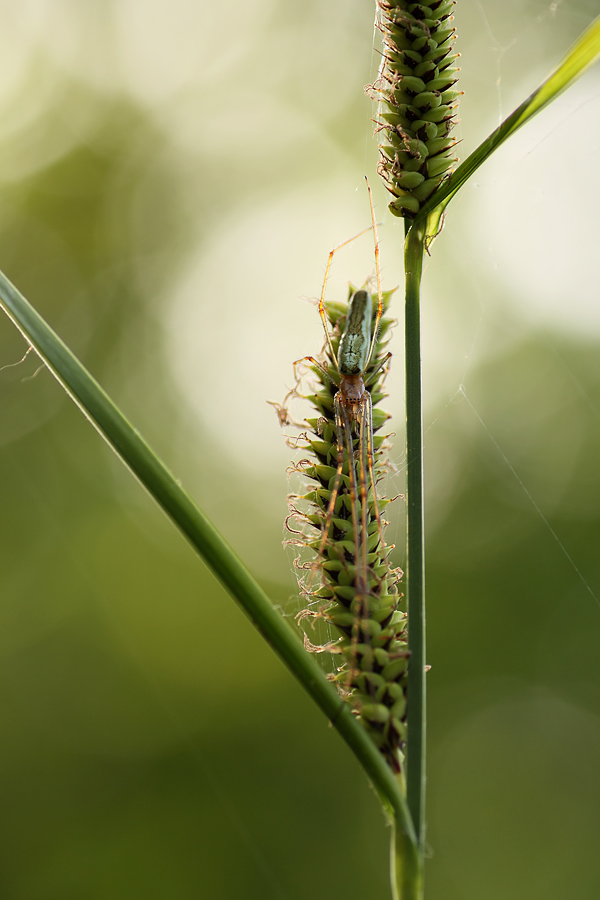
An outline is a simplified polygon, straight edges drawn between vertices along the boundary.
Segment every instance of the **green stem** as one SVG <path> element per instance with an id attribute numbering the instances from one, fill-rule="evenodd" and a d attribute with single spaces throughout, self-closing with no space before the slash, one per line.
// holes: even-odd
<path id="1" fill-rule="evenodd" d="M 419 863 L 418 842 L 404 796 L 391 770 L 367 733 L 314 660 L 307 652 L 238 557 L 162 462 L 89 373 L 44 320 L 0 271 L 0 305 L 84 414 L 196 550 L 279 657 L 333 724 L 358 759 L 376 790 L 384 808 L 392 820 L 401 851 L 398 897 L 402 900 L 421 900 L 418 893 Z"/>
<path id="2" fill-rule="evenodd" d="M 423 863 L 422 854 L 411 844 L 407 835 L 394 828 L 391 837 L 391 879 L 393 900 L 423 900 Z"/>
<path id="3" fill-rule="evenodd" d="M 425 833 L 425 753 L 426 749 L 425 622 L 424 539 L 423 500 L 423 454 L 420 325 L 420 288 L 424 251 L 425 227 L 415 222 L 408 232 L 405 245 L 405 355 L 406 429 L 407 553 L 405 586 L 408 599 L 408 609 L 410 662 L 408 680 L 407 719 L 408 724 L 406 773 L 407 801 L 422 852 Z"/>

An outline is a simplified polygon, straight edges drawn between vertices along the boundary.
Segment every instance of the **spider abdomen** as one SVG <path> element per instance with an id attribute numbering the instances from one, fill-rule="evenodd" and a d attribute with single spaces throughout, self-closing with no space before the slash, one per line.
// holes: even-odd
<path id="1" fill-rule="evenodd" d="M 340 340 L 338 356 L 339 375 L 346 376 L 362 375 L 366 368 L 370 350 L 371 340 L 372 302 L 371 294 L 364 290 L 356 290 L 350 299 L 345 330 Z"/>

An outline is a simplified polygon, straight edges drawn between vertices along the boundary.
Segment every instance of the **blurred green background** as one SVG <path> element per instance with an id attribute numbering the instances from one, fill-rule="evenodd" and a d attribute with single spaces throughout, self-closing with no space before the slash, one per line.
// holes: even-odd
<path id="1" fill-rule="evenodd" d="M 281 547 L 289 456 L 268 400 L 283 398 L 294 359 L 317 351 L 323 339 L 315 309 L 297 298 L 318 295 L 328 250 L 370 224 L 363 174 L 374 178 L 373 108 L 361 89 L 376 77 L 372 2 L 253 0 L 229 10 L 202 0 L 26 0 L 17 6 L 1 0 L 0 16 L 0 266 L 59 332 L 169 464 L 289 616 L 296 609 L 291 559 Z M 5 900 L 306 898 L 387 899 L 387 831 L 375 799 L 348 750 L 203 566 L 31 354 L 20 365 L 0 371 L 1 602 L 0 607 L 0 888 Z M 424 278 L 430 697 L 428 900 L 596 900 L 600 893 L 600 305 L 598 301 L 597 209 L 600 196 L 600 72 L 597 68 L 497 154 L 453 203 Z M 458 0 L 456 15 L 465 89 L 459 131 L 462 158 L 538 83 L 597 12 L 597 0 Z M 401 224 L 387 216 L 385 193 L 375 184 L 385 287 L 401 283 Z M 369 235 L 336 257 L 330 297 L 374 271 Z M 391 385 L 398 472 L 388 490 L 402 492 L 402 346 L 398 327 Z M 8 320 L 0 321 L 0 367 L 19 360 L 26 347 Z M 390 531 L 402 548 L 401 499 Z"/>

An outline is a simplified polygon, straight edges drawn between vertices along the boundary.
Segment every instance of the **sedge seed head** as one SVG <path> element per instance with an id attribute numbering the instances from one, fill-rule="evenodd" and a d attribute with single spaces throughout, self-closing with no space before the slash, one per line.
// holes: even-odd
<path id="1" fill-rule="evenodd" d="M 297 617 L 306 630 L 304 644 L 309 652 L 335 654 L 336 672 L 331 677 L 344 700 L 348 702 L 395 773 L 400 770 L 406 731 L 407 620 L 400 608 L 402 597 L 397 586 L 402 572 L 392 568 L 388 559 L 392 547 L 384 541 L 386 523 L 379 511 L 392 500 L 382 495 L 381 482 L 389 467 L 384 436 L 378 433 L 390 416 L 375 405 L 386 395 L 383 386 L 387 372 L 387 346 L 393 321 L 385 316 L 380 321 L 373 353 L 361 375 L 371 395 L 369 437 L 360 419 L 347 419 L 343 428 L 336 418 L 334 396 L 337 390 L 327 373 L 339 368 L 336 356 L 353 309 L 348 303 L 323 303 L 331 341 L 326 341 L 323 353 L 307 371 L 317 382 L 315 390 L 309 394 L 298 391 L 316 410 L 300 424 L 306 437 L 301 449 L 310 455 L 293 468 L 304 476 L 306 488 L 290 497 L 290 512 L 286 524 L 299 554 L 295 563 L 301 595 L 308 605 Z M 327 642 L 315 644 L 314 627 L 320 622 L 327 627 Z M 376 325 L 375 311 L 367 306 L 372 334 Z M 392 292 L 382 292 L 383 306 L 386 311 Z M 357 292 L 350 287 L 349 301 Z"/>
<path id="2" fill-rule="evenodd" d="M 454 154 L 455 141 L 451 135 L 460 92 L 455 89 L 458 70 L 456 63 L 458 56 L 453 49 L 455 34 L 452 13 L 455 0 L 421 0 L 420 4 L 408 0 L 377 0 L 380 28 L 383 38 L 383 56 L 377 82 L 367 90 L 373 97 L 381 102 L 382 110 L 376 120 L 376 131 L 381 139 L 378 172 L 392 197 L 389 207 L 393 215 L 412 219 L 445 179 L 449 177 L 457 159 Z"/>

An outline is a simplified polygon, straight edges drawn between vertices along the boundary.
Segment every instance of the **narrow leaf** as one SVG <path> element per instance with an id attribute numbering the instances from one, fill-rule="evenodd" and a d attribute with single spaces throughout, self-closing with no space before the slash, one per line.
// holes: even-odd
<path id="1" fill-rule="evenodd" d="M 334 725 L 356 756 L 374 785 L 385 808 L 416 858 L 416 837 L 406 804 L 398 783 L 373 742 L 321 670 L 279 614 L 246 567 L 178 482 L 91 375 L 45 321 L 0 271 L 0 305 L 84 414 L 196 550 L 280 658 Z"/>

